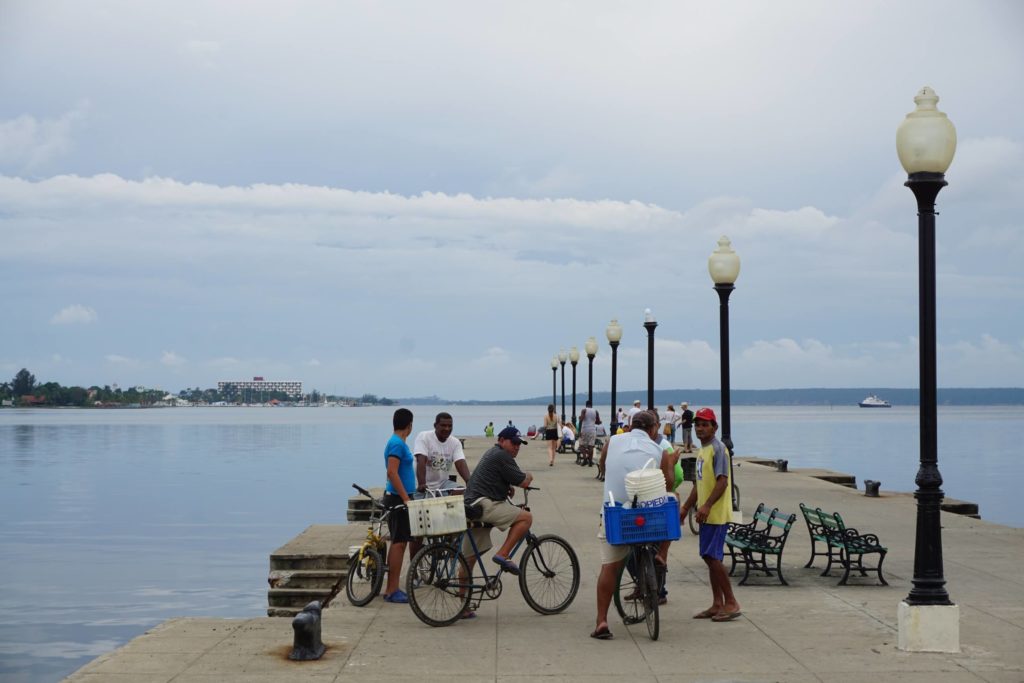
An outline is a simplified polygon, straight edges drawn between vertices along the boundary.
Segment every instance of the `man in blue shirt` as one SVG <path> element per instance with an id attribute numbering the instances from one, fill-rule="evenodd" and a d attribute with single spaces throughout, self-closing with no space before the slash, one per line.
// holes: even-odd
<path id="1" fill-rule="evenodd" d="M 388 441 L 384 451 L 387 475 L 383 504 L 392 511 L 387 519 L 391 541 L 387 559 L 388 567 L 388 574 L 384 597 L 385 602 L 400 603 L 408 603 L 407 594 L 398 588 L 406 546 L 412 538 L 407 507 L 411 494 L 416 488 L 415 468 L 413 455 L 406 442 L 413 429 L 413 413 L 405 408 L 399 408 L 393 415 L 393 434 Z"/>

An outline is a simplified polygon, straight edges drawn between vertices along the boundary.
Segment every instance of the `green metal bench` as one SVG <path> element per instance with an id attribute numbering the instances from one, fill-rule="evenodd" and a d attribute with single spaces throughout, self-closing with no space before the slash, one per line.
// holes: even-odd
<path id="1" fill-rule="evenodd" d="M 882 567 L 887 551 L 875 534 L 861 534 L 855 529 L 846 526 L 839 512 L 828 513 L 818 508 L 811 508 L 800 502 L 800 507 L 808 528 L 811 542 L 811 556 L 804 568 L 812 567 L 817 556 L 827 557 L 827 566 L 820 576 L 829 576 L 832 564 L 839 564 L 844 567 L 844 573 L 838 585 L 846 585 L 852 570 L 857 570 L 861 576 L 867 576 L 868 571 L 876 571 L 881 585 L 888 585 L 882 574 Z M 864 567 L 863 557 L 870 554 L 880 555 L 876 567 Z M 817 550 L 819 542 L 824 550 Z"/>
<path id="2" fill-rule="evenodd" d="M 744 585 L 749 577 L 751 569 L 763 572 L 767 576 L 771 576 L 774 571 L 782 585 L 789 585 L 782 574 L 782 554 L 790 531 L 796 520 L 796 515 L 780 512 L 777 507 L 768 512 L 764 503 L 760 503 L 755 511 L 751 522 L 744 524 L 730 523 L 727 530 L 726 543 L 732 563 L 728 574 L 732 576 L 738 564 L 745 565 L 745 573 L 738 585 Z M 768 558 L 775 556 L 775 568 L 768 567 Z"/>

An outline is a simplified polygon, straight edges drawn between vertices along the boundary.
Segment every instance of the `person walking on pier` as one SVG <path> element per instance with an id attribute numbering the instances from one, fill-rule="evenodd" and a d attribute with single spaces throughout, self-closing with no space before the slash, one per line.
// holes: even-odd
<path id="1" fill-rule="evenodd" d="M 684 401 L 681 405 L 682 412 L 680 416 L 680 429 L 682 433 L 683 452 L 688 453 L 693 452 L 692 430 L 694 417 L 694 412 L 688 408 L 688 403 Z"/>
<path id="2" fill-rule="evenodd" d="M 559 423 L 559 419 L 555 411 L 555 404 L 548 404 L 547 411 L 543 419 L 544 438 L 547 442 L 549 457 L 549 466 L 553 466 L 555 459 L 556 450 L 560 434 Z"/>
<path id="3" fill-rule="evenodd" d="M 598 411 L 594 410 L 591 401 L 587 400 L 584 408 L 580 414 L 580 439 L 581 465 L 594 466 L 593 456 L 593 452 L 596 441 L 597 425 L 600 424 L 600 417 Z"/>
<path id="4" fill-rule="evenodd" d="M 699 542 L 699 553 L 708 568 L 713 601 L 710 607 L 694 615 L 695 619 L 710 619 L 716 622 L 731 621 L 741 615 L 740 607 L 734 595 L 729 577 L 723 563 L 725 538 L 732 508 L 729 454 L 726 448 L 715 436 L 718 427 L 715 413 L 709 408 L 702 408 L 695 413 L 695 429 L 701 444 L 696 460 L 696 483 L 686 501 L 680 509 L 680 519 L 684 520 L 689 510 L 696 504 L 696 520 L 700 523 Z"/>

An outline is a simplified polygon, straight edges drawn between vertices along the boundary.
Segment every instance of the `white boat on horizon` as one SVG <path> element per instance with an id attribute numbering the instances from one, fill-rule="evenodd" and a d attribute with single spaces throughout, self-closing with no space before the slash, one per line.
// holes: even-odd
<path id="1" fill-rule="evenodd" d="M 887 401 L 879 398 L 873 394 L 867 397 L 858 404 L 860 408 L 891 408 L 891 404 Z"/>

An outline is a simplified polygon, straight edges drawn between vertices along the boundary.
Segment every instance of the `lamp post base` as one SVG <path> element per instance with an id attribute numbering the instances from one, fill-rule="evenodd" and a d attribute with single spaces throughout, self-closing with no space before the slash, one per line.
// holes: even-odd
<path id="1" fill-rule="evenodd" d="M 959 609 L 956 604 L 944 605 L 910 605 L 905 601 L 901 601 L 898 608 L 898 649 L 910 652 L 935 652 L 956 653 L 960 652 L 959 637 Z"/>

